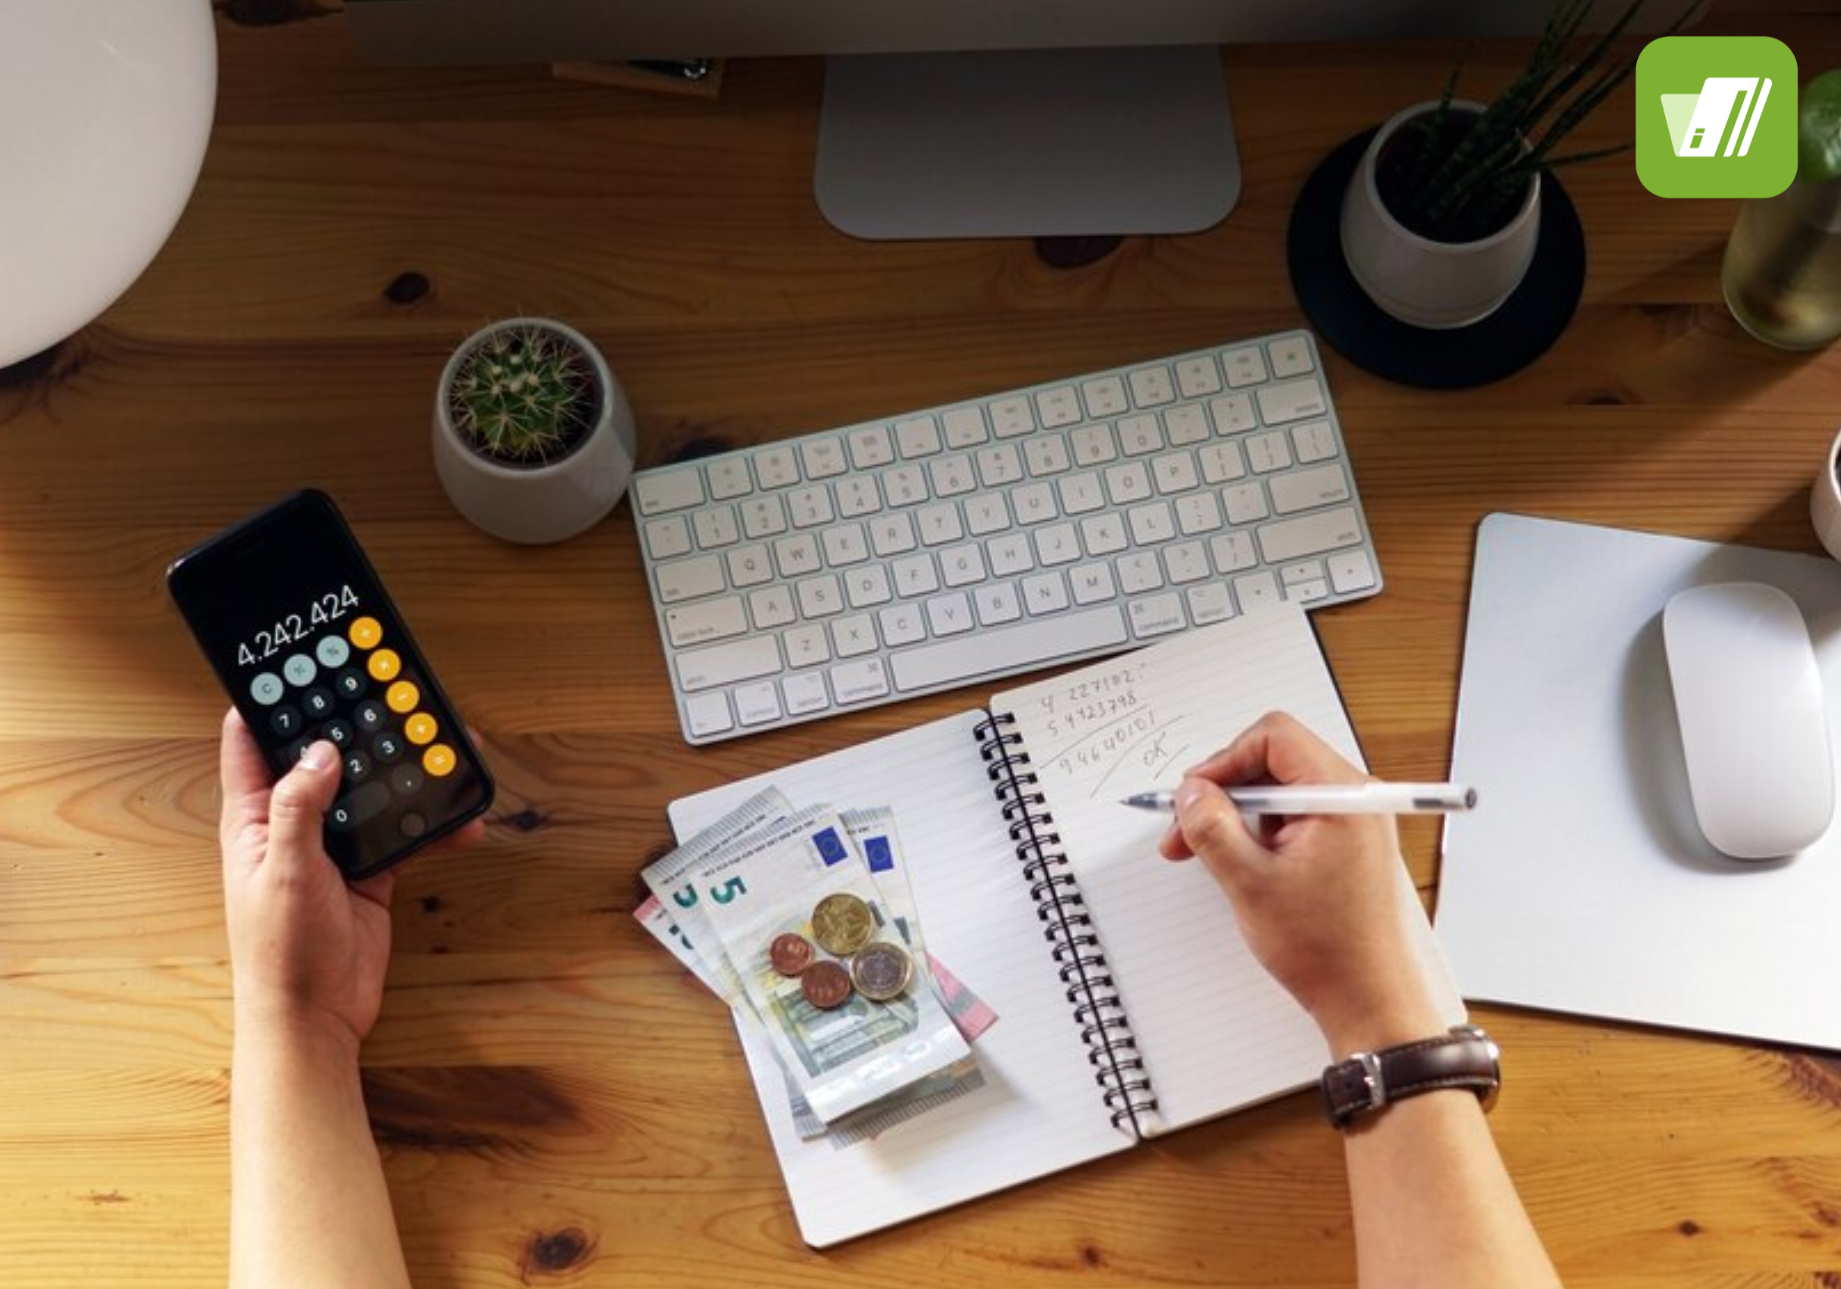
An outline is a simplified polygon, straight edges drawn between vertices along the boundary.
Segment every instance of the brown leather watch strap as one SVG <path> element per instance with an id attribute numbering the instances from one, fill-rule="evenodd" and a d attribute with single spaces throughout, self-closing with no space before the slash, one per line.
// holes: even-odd
<path id="1" fill-rule="evenodd" d="M 1370 1053 L 1362 1052 L 1324 1069 L 1321 1082 L 1327 1115 L 1337 1128 L 1346 1128 L 1358 1117 L 1400 1099 L 1445 1088 L 1465 1088 L 1474 1091 L 1487 1110 L 1500 1086 L 1499 1048 L 1481 1027 L 1463 1025 L 1452 1028 L 1447 1034 Z"/>

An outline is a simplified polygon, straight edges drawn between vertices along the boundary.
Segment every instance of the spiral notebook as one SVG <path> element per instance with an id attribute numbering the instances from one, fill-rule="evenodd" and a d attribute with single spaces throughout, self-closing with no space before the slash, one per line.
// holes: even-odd
<path id="1" fill-rule="evenodd" d="M 986 1079 L 980 1089 L 849 1149 L 799 1137 L 787 1109 L 783 1079 L 769 1049 L 742 1040 L 803 1238 L 820 1248 L 1106 1155 L 1313 1083 L 1328 1055 L 1312 1022 L 1245 949 L 1227 901 L 1199 863 L 1169 864 L 1155 853 L 1167 818 L 1118 805 L 1126 794 L 1173 784 L 1180 772 L 1230 740 L 1267 710 L 1286 709 L 1359 764 L 1357 743 L 1310 624 L 1301 609 L 1280 605 L 993 698 L 989 706 L 672 803 L 669 816 L 680 839 L 701 829 L 765 786 L 779 787 L 796 805 L 893 806 L 929 950 L 994 1007 L 1001 1019 L 974 1047 Z M 1398 897 L 1452 1024 L 1463 1018 L 1416 895 L 1402 868 Z"/>

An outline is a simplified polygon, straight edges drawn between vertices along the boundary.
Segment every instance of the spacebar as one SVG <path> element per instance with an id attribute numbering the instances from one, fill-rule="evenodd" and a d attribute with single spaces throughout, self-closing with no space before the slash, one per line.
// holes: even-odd
<path id="1" fill-rule="evenodd" d="M 1066 656 L 1126 643 L 1128 638 L 1123 615 L 1115 604 L 1067 615 L 1056 615 L 1023 625 L 986 631 L 954 640 L 893 653 L 888 659 L 896 690 L 909 692 L 959 683 L 984 675 L 1038 664 L 1045 665 Z"/>

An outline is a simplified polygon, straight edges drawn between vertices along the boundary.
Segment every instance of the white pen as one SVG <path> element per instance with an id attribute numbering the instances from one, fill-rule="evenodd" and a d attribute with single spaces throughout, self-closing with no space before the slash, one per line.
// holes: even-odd
<path id="1" fill-rule="evenodd" d="M 1448 783 L 1403 783 L 1375 782 L 1351 785 L 1274 785 L 1240 786 L 1227 789 L 1228 796 L 1244 812 L 1252 814 L 1287 815 L 1320 814 L 1416 814 L 1465 812 L 1477 804 L 1476 789 Z M 1174 812 L 1176 792 L 1167 790 L 1136 794 L 1120 801 L 1124 806 L 1163 812 Z"/>

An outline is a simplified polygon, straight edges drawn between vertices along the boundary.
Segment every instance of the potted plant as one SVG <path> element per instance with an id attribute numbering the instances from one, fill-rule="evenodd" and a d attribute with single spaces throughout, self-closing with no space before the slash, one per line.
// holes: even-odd
<path id="1" fill-rule="evenodd" d="M 581 533 L 611 511 L 628 487 L 635 459 L 635 423 L 628 401 L 601 354 L 583 334 L 551 319 L 519 317 L 494 323 L 468 337 L 453 353 L 441 374 L 434 409 L 433 448 L 437 474 L 455 507 L 477 526 L 504 540 L 525 543 L 552 543 Z"/>
<path id="2" fill-rule="evenodd" d="M 1384 124 L 1372 139 L 1343 198 L 1339 240 L 1353 278 L 1380 309 L 1409 325 L 1440 329 L 1466 326 L 1489 316 L 1515 291 L 1533 258 L 1539 237 L 1542 176 L 1553 169 L 1623 152 L 1631 145 L 1559 154 L 1560 143 L 1632 73 L 1634 61 L 1608 61 L 1612 45 L 1645 2 L 1636 0 L 1575 60 L 1566 54 L 1592 7 L 1594 0 L 1561 0 L 1550 16 L 1524 70 L 1488 105 L 1454 97 L 1462 61 L 1454 68 L 1439 98 L 1407 107 Z M 1699 9 L 1697 0 L 1668 29 L 1672 34 Z"/>

